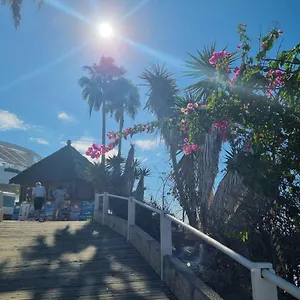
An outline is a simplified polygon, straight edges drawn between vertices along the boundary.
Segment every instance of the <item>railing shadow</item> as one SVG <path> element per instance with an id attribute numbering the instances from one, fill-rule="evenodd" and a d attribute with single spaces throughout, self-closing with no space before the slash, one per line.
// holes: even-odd
<path id="1" fill-rule="evenodd" d="M 31 300 L 48 299 L 103 299 L 107 298 L 114 299 L 155 299 L 155 293 L 163 295 L 163 287 L 159 279 L 152 269 L 145 263 L 137 252 L 123 237 L 104 227 L 92 222 L 74 231 L 69 226 L 56 230 L 50 243 L 48 234 L 36 236 L 34 244 L 30 247 L 24 247 L 19 258 L 19 264 L 16 260 L 14 268 L 8 268 L 9 262 L 3 262 L 0 266 L 0 299 L 9 299 L 8 295 L 13 292 L 29 294 Z M 155 292 L 151 298 L 151 291 Z"/>

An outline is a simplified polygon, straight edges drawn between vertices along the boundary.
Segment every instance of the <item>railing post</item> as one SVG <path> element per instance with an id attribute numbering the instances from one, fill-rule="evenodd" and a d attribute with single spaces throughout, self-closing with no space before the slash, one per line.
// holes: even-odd
<path id="1" fill-rule="evenodd" d="M 96 193 L 95 194 L 95 200 L 94 215 L 94 219 L 96 219 L 98 211 L 99 211 L 100 201 L 100 194 Z"/>
<path id="2" fill-rule="evenodd" d="M 3 221 L 3 214 L 4 216 L 3 207 L 3 191 L 0 191 L 0 222 Z"/>
<path id="3" fill-rule="evenodd" d="M 128 202 L 128 211 L 127 228 L 127 241 L 131 240 L 130 239 L 130 236 L 131 226 L 134 226 L 135 224 L 135 202 L 133 201 L 133 197 L 129 197 Z"/>
<path id="4" fill-rule="evenodd" d="M 277 286 L 274 283 L 270 282 L 262 277 L 262 271 L 263 269 L 267 269 L 270 271 L 275 273 L 275 271 L 274 271 L 271 263 L 255 263 L 255 267 L 251 269 L 251 276 L 252 292 L 252 296 L 253 300 L 278 300 Z"/>
<path id="5" fill-rule="evenodd" d="M 105 225 L 105 216 L 108 215 L 109 199 L 109 194 L 106 192 L 104 192 L 103 195 L 103 199 L 102 214 L 102 225 Z"/>
<path id="6" fill-rule="evenodd" d="M 166 218 L 165 216 L 165 212 L 163 210 L 160 215 L 160 236 L 161 256 L 161 280 L 163 280 L 164 262 L 164 257 L 167 255 L 172 255 L 172 231 L 171 220 Z"/>

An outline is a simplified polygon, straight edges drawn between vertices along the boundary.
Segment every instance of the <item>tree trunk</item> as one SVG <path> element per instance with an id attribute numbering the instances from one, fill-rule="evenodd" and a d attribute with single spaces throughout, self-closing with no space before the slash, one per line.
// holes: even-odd
<path id="1" fill-rule="evenodd" d="M 106 103 L 104 99 L 102 106 L 102 144 L 105 145 L 106 141 Z M 104 170 L 105 162 L 105 154 L 102 154 L 101 159 L 101 165 L 103 168 Z"/>
<path id="2" fill-rule="evenodd" d="M 182 180 L 180 177 L 178 169 L 178 164 L 176 158 L 176 152 L 175 147 L 174 145 L 170 145 L 170 156 L 172 163 L 173 168 L 175 181 L 176 186 L 183 209 L 186 213 L 190 225 L 198 229 L 199 224 L 197 215 L 196 211 L 192 211 L 191 208 L 186 200 L 184 189 L 182 184 Z"/>
<path id="3" fill-rule="evenodd" d="M 124 113 L 122 113 L 120 117 L 119 126 L 119 132 L 121 133 L 123 131 L 124 121 Z M 118 148 L 118 157 L 121 157 L 122 140 L 122 137 L 119 141 Z"/>

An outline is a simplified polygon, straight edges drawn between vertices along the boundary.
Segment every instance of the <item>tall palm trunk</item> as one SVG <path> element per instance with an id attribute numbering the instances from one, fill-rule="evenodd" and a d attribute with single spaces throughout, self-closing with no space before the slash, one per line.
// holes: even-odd
<path id="1" fill-rule="evenodd" d="M 106 101 L 104 100 L 102 104 L 102 144 L 105 145 L 106 141 Z M 101 165 L 103 168 L 104 170 L 105 162 L 105 154 L 102 154 L 101 159 Z"/>
<path id="2" fill-rule="evenodd" d="M 122 132 L 123 131 L 124 123 L 124 112 L 122 112 L 120 116 L 119 125 L 119 132 Z M 118 149 L 118 157 L 121 157 L 122 140 L 122 139 L 119 140 Z"/>
<path id="3" fill-rule="evenodd" d="M 176 157 L 176 147 L 174 144 L 170 144 L 170 156 L 172 163 L 174 174 L 175 183 L 176 185 L 180 200 L 183 210 L 186 212 L 189 222 L 190 225 L 196 228 L 198 228 L 198 224 L 199 224 L 197 217 L 196 211 L 189 204 L 185 194 L 184 189 L 182 182 L 182 178 L 180 177 L 178 165 Z"/>

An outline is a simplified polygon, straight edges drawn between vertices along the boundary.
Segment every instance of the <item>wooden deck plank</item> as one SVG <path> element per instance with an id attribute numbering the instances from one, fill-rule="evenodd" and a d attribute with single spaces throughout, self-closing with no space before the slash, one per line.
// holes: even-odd
<path id="1" fill-rule="evenodd" d="M 151 268 L 143 259 L 135 248 L 121 236 L 111 230 L 96 223 L 72 222 L 15 222 L 7 221 L 0 224 L 0 300 L 13 299 L 17 300 L 40 299 L 162 299 L 174 299 Z"/>

